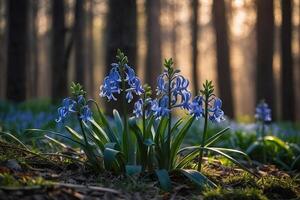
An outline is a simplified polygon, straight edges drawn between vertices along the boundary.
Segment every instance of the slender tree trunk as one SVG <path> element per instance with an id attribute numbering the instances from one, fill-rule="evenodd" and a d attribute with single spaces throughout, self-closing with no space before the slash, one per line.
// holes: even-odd
<path id="1" fill-rule="evenodd" d="M 192 0 L 191 2 L 192 18 L 191 22 L 192 36 L 192 69 L 193 85 L 194 95 L 197 95 L 199 92 L 199 86 L 198 88 L 199 79 L 198 66 L 197 68 L 198 62 L 198 57 L 199 59 L 198 52 L 198 43 L 199 27 L 198 23 L 199 19 L 199 0 Z"/>
<path id="2" fill-rule="evenodd" d="M 5 56 L 6 50 L 6 28 L 7 24 L 6 26 L 2 26 L 0 30 L 0 98 L 3 99 L 5 98 L 6 94 L 5 88 L 6 86 L 6 54 Z M 3 0 L 0 0 L 0 23 L 3 24 L 6 19 L 6 9 L 5 9 L 7 1 Z"/>
<path id="3" fill-rule="evenodd" d="M 27 39 L 28 27 L 28 0 L 21 0 L 23 1 L 15 0 L 10 0 L 7 2 L 8 6 L 8 38 L 7 61 L 7 89 L 6 93 L 8 99 L 13 101 L 18 102 L 25 100 L 26 96 L 26 70 L 27 60 L 26 53 L 28 49 Z"/>
<path id="4" fill-rule="evenodd" d="M 149 84 L 153 89 L 156 87 L 157 83 L 156 84 L 157 78 L 161 72 L 162 67 L 161 58 L 161 38 L 160 17 L 161 5 L 160 0 L 152 0 L 150 1 L 146 1 L 146 11 L 147 19 L 146 23 L 147 49 L 146 59 L 145 82 Z"/>
<path id="5" fill-rule="evenodd" d="M 37 21 L 38 5 L 39 1 L 35 0 L 30 0 L 29 13 L 29 42 L 28 47 L 29 45 L 28 58 L 28 64 L 29 66 L 27 72 L 27 76 L 29 77 L 27 82 L 28 92 L 28 97 L 32 98 L 33 97 L 37 97 L 37 93 L 38 87 L 37 89 L 38 81 L 38 57 L 39 53 L 37 49 Z"/>
<path id="6" fill-rule="evenodd" d="M 111 63 L 116 61 L 115 56 L 119 47 L 128 57 L 129 61 L 129 65 L 136 68 L 136 62 L 137 42 L 136 38 L 137 32 L 137 13 L 136 0 L 110 0 L 108 4 L 108 11 L 107 21 L 106 28 L 107 26 L 106 39 L 106 74 L 111 68 Z M 106 110 L 108 114 L 112 113 L 113 107 L 121 111 L 122 100 L 118 96 L 118 101 L 108 102 L 106 106 Z"/>
<path id="7" fill-rule="evenodd" d="M 58 100 L 61 98 L 66 96 L 68 92 L 68 88 L 67 84 L 68 84 L 67 78 L 68 66 L 64 63 L 66 63 L 65 40 L 65 35 L 66 31 L 65 26 L 65 8 L 64 1 L 60 0 L 52 0 L 52 50 L 51 54 L 52 68 L 52 100 Z"/>
<path id="8" fill-rule="evenodd" d="M 177 18 L 177 1 L 175 0 L 171 0 L 170 11 L 172 27 L 171 32 L 171 54 L 173 58 L 174 63 L 178 62 L 177 61 L 177 29 L 178 25 Z"/>
<path id="9" fill-rule="evenodd" d="M 94 0 L 88 0 L 87 20 L 86 35 L 86 39 L 85 37 L 86 43 L 86 60 L 87 72 L 85 76 L 85 80 L 88 87 L 87 88 L 91 97 L 93 97 L 94 89 L 94 50 L 94 39 L 93 32 L 94 8 Z"/>
<path id="10" fill-rule="evenodd" d="M 225 0 L 213 0 L 213 5 L 212 9 L 213 17 L 214 28 L 216 36 L 216 47 L 217 65 L 218 85 L 220 96 L 223 101 L 224 109 L 225 114 L 230 117 L 234 116 L 233 100 L 232 91 L 231 77 L 230 58 L 230 49 L 228 39 L 228 33 L 227 22 Z"/>
<path id="11" fill-rule="evenodd" d="M 282 18 L 281 33 L 281 93 L 282 101 L 281 99 L 282 106 L 281 104 L 282 120 L 290 120 L 295 121 L 295 100 L 294 87 L 293 68 L 292 45 L 292 0 L 281 0 L 281 14 Z"/>
<path id="12" fill-rule="evenodd" d="M 274 86 L 273 63 L 274 39 L 274 5 L 273 0 L 256 0 L 257 8 L 257 15 L 256 30 L 257 51 L 256 82 L 256 101 L 259 101 L 264 98 L 271 108 L 272 112 L 273 118 L 276 118 L 275 101 Z"/>
<path id="13" fill-rule="evenodd" d="M 75 9 L 75 15 L 74 34 L 75 56 L 75 81 L 83 85 L 84 83 L 84 72 L 85 74 L 84 67 L 84 40 L 84 0 L 76 0 Z"/>

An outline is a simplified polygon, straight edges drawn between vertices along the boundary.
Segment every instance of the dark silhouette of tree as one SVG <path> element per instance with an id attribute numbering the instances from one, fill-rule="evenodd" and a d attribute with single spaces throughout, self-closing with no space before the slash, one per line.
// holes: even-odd
<path id="1" fill-rule="evenodd" d="M 230 50 L 228 40 L 228 30 L 227 25 L 226 8 L 224 0 L 213 0 L 212 11 L 214 28 L 216 36 L 216 47 L 217 67 L 218 83 L 217 83 L 219 90 L 220 96 L 223 101 L 224 107 L 224 111 L 228 117 L 233 117 L 234 115 L 233 101 L 232 90 L 231 78 L 230 59 Z"/>
<path id="2" fill-rule="evenodd" d="M 38 56 L 39 56 L 37 40 L 38 40 L 37 35 L 37 17 L 38 11 L 39 1 L 35 0 L 30 0 L 29 2 L 30 6 L 28 7 L 29 9 L 29 26 L 28 30 L 29 32 L 28 36 L 29 36 L 28 40 L 29 40 L 28 44 L 29 48 L 28 55 L 28 67 L 29 65 L 27 72 L 28 79 L 27 83 L 28 91 L 28 97 L 31 98 L 35 98 L 37 97 L 38 85 Z"/>
<path id="3" fill-rule="evenodd" d="M 266 100 L 272 110 L 273 117 L 276 118 L 275 102 L 274 87 L 273 64 L 274 39 L 274 5 L 273 0 L 256 0 L 257 10 L 256 33 L 257 40 L 256 38 L 257 46 L 257 55 L 256 60 L 257 58 L 256 75 L 256 99 L 258 103 L 262 99 Z"/>
<path id="4" fill-rule="evenodd" d="M 86 19 L 87 17 L 86 32 L 85 30 L 86 38 L 85 36 L 86 45 L 86 64 L 87 68 L 86 70 L 85 79 L 87 87 L 88 93 L 89 93 L 91 97 L 93 97 L 94 89 L 94 50 L 94 43 L 93 31 L 94 11 L 94 0 L 88 0 Z"/>
<path id="5" fill-rule="evenodd" d="M 75 7 L 75 14 L 74 31 L 74 35 L 75 55 L 75 81 L 80 84 L 84 85 L 84 72 L 85 74 L 84 67 L 85 58 L 84 55 L 84 23 L 85 18 L 84 11 L 84 0 L 76 0 Z"/>
<path id="6" fill-rule="evenodd" d="M 292 0 L 281 0 L 281 14 L 282 18 L 281 33 L 281 94 L 282 100 L 281 99 L 282 106 L 281 104 L 282 120 L 295 120 L 295 100 L 294 87 L 293 68 L 292 45 Z"/>
<path id="7" fill-rule="evenodd" d="M 28 36 L 28 0 L 21 0 L 23 1 L 15 0 L 7 0 L 8 8 L 8 32 L 7 67 L 7 88 L 6 92 L 7 96 L 7 99 L 17 102 L 25 100 L 26 96 L 26 80 L 27 58 L 27 53 L 28 46 L 27 42 Z"/>
<path id="8" fill-rule="evenodd" d="M 194 94 L 197 95 L 199 91 L 198 82 L 199 84 L 199 79 L 198 66 L 197 68 L 198 62 L 198 43 L 199 27 L 198 23 L 199 19 L 199 0 L 192 0 L 190 6 L 191 4 L 192 16 L 191 24 L 192 40 L 192 70 L 193 86 Z"/>
<path id="9" fill-rule="evenodd" d="M 136 66 L 136 62 L 137 42 L 136 38 L 137 32 L 137 18 L 136 20 L 137 13 L 136 0 L 110 0 L 108 3 L 108 13 L 106 27 L 106 61 L 106 72 L 108 73 L 111 68 L 111 63 L 116 61 L 115 56 L 119 47 L 127 56 L 129 60 L 129 64 L 135 68 Z M 111 102 L 107 102 L 106 109 L 107 114 L 111 114 L 113 107 L 120 111 L 123 110 L 119 108 L 121 108 L 122 102 L 121 98 L 118 98 L 118 101 Z"/>
<path id="10" fill-rule="evenodd" d="M 161 72 L 162 66 L 161 59 L 161 38 L 160 17 L 161 5 L 160 0 L 152 0 L 150 1 L 145 1 L 146 6 L 146 12 L 147 18 L 146 25 L 147 47 L 146 59 L 145 82 L 150 85 L 153 90 L 156 86 L 156 84 L 157 78 Z"/>
<path id="11" fill-rule="evenodd" d="M 6 50 L 6 36 L 7 38 L 6 30 L 6 26 L 2 26 L 1 28 L 0 26 L 0 98 L 4 99 L 6 96 L 6 54 L 5 56 Z M 3 0 L 0 0 L 0 22 L 2 25 L 5 20 L 5 14 L 6 9 L 5 9 L 7 1 Z"/>
<path id="12" fill-rule="evenodd" d="M 68 92 L 68 84 L 67 73 L 68 75 L 67 55 L 65 47 L 65 37 L 66 33 L 65 20 L 65 8 L 64 1 L 60 0 L 52 0 L 52 41 L 51 56 L 52 68 L 51 66 L 52 72 L 52 100 L 58 100 L 61 98 L 66 96 Z"/>

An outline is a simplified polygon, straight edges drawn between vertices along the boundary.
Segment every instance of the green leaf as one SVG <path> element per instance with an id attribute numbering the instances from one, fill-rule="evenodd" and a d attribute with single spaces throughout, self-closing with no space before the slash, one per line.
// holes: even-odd
<path id="1" fill-rule="evenodd" d="M 292 154 L 292 153 L 288 145 L 282 140 L 277 137 L 273 136 L 265 136 L 263 139 L 267 142 L 271 142 L 285 150 L 289 153 Z"/>
<path id="2" fill-rule="evenodd" d="M 254 173 L 249 169 L 242 164 L 238 161 L 229 155 L 217 149 L 208 147 L 200 147 L 203 148 L 205 150 L 211 151 L 221 155 L 223 156 L 238 166 L 245 171 L 255 176 L 256 177 L 260 178 L 259 176 Z"/>
<path id="3" fill-rule="evenodd" d="M 10 133 L 6 132 L 0 131 L 0 135 L 1 134 L 8 136 L 18 143 L 27 150 L 31 151 L 30 150 L 23 142 L 22 142 L 16 137 Z"/>
<path id="4" fill-rule="evenodd" d="M 121 152 L 114 149 L 109 148 L 105 148 L 104 153 L 104 158 L 103 156 L 105 168 L 108 170 L 114 170 L 117 172 L 121 172 L 121 173 L 125 172 L 125 161 L 124 156 Z"/>
<path id="5" fill-rule="evenodd" d="M 158 169 L 160 170 L 155 170 L 155 172 L 158 178 L 159 183 L 161 187 L 164 191 L 170 192 L 172 190 L 172 186 L 168 171 L 164 169 Z"/>
<path id="6" fill-rule="evenodd" d="M 180 169 L 179 171 L 188 178 L 194 183 L 195 183 L 200 190 L 204 189 L 204 186 L 208 186 L 214 188 L 215 188 L 218 186 L 206 177 L 206 176 L 199 172 L 195 170 L 188 170 Z"/>
<path id="7" fill-rule="evenodd" d="M 192 124 L 195 118 L 196 117 L 190 117 L 184 125 L 180 130 L 173 140 L 172 144 L 171 145 L 171 153 L 170 162 L 174 167 L 176 160 L 176 158 L 175 160 L 178 151 L 182 143 L 185 136 Z"/>
<path id="8" fill-rule="evenodd" d="M 230 129 L 230 127 L 228 127 L 220 131 L 208 139 L 207 140 L 205 143 L 205 147 L 207 147 L 212 144 L 222 136 L 226 133 L 226 131 Z"/>
<path id="9" fill-rule="evenodd" d="M 239 150 L 232 149 L 226 148 L 211 147 L 209 148 L 213 148 L 220 151 L 225 151 L 235 153 L 240 154 L 246 158 L 251 165 L 252 161 L 249 156 L 245 153 Z"/>
<path id="10" fill-rule="evenodd" d="M 80 141 L 84 140 L 83 139 L 83 137 L 73 129 L 71 127 L 67 126 L 65 126 L 65 127 L 70 134 L 75 138 Z"/>
<path id="11" fill-rule="evenodd" d="M 121 136 L 123 131 L 123 122 L 118 111 L 115 109 L 113 110 L 114 122 L 116 126 L 117 131 L 117 135 Z"/>
<path id="12" fill-rule="evenodd" d="M 103 135 L 104 137 L 109 139 L 110 142 L 113 142 L 119 145 L 120 145 L 120 143 L 118 139 L 114 133 L 111 129 L 109 125 L 107 126 L 106 127 L 105 131 L 102 129 L 96 121 L 92 120 L 90 121 L 93 128 L 93 129 L 97 129 L 97 131 L 98 133 Z M 107 128 L 108 127 L 110 128 Z"/>
<path id="13" fill-rule="evenodd" d="M 262 144 L 260 142 L 256 141 L 253 143 L 247 148 L 246 153 L 247 154 L 249 155 L 253 153 L 251 152 L 253 152 L 258 148 L 262 146 Z"/>
<path id="14" fill-rule="evenodd" d="M 198 147 L 194 149 L 183 157 L 178 163 L 175 167 L 175 169 L 180 169 L 184 167 L 185 167 L 185 165 L 192 161 L 195 157 L 196 158 L 199 153 L 199 146 L 196 146 Z"/>
<path id="15" fill-rule="evenodd" d="M 137 175 L 135 174 L 140 174 L 142 170 L 142 166 L 138 165 L 127 165 L 125 166 L 126 170 L 126 174 L 130 176 Z"/>
<path id="16" fill-rule="evenodd" d="M 63 134 L 53 131 L 44 130 L 40 129 L 29 129 L 26 131 L 40 132 L 44 133 L 48 133 L 64 138 L 73 142 L 80 145 L 82 147 L 86 146 L 80 141 L 79 141 L 75 139 L 73 139 Z"/>

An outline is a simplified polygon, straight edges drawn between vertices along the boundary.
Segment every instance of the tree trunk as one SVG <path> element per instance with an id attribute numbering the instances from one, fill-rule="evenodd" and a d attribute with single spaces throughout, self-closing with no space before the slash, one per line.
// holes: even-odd
<path id="1" fill-rule="evenodd" d="M 116 62 L 116 58 L 115 58 L 118 48 L 122 50 L 128 57 L 129 61 L 129 65 L 134 67 L 136 70 L 136 62 L 137 42 L 136 38 L 137 32 L 137 18 L 136 20 L 137 13 L 136 0 L 110 0 L 108 4 L 108 8 L 109 10 L 107 18 L 107 22 L 106 27 L 107 27 L 106 38 L 106 75 L 111 68 L 111 63 Z M 121 111 L 122 100 L 118 95 L 118 101 L 108 102 L 106 106 L 106 111 L 108 114 L 112 114 L 113 107 Z"/>
<path id="2" fill-rule="evenodd" d="M 1 26 L 0 33 L 0 97 L 1 99 L 5 99 L 6 95 L 6 54 L 5 56 L 6 50 L 6 44 L 7 40 L 6 39 L 7 35 L 5 30 L 6 30 L 7 25 L 5 26 Z M 8 2 L 4 0 L 0 0 L 0 17 L 1 15 L 0 22 L 1 24 L 5 24 L 4 21 L 5 21 L 7 17 L 3 17 L 6 16 L 6 2 Z"/>
<path id="3" fill-rule="evenodd" d="M 256 36 L 258 38 L 256 39 L 257 45 L 257 51 L 256 82 L 256 101 L 258 102 L 262 99 L 266 100 L 272 110 L 273 118 L 276 118 L 275 101 L 274 86 L 273 63 L 274 39 L 274 5 L 273 0 L 256 0 L 257 8 Z"/>
<path id="4" fill-rule="evenodd" d="M 290 120 L 295 121 L 295 100 L 294 87 L 293 68 L 292 45 L 292 0 L 281 0 L 281 14 L 282 18 L 281 33 L 281 95 L 282 99 L 281 103 L 282 103 L 281 107 L 282 117 L 283 120 Z"/>
<path id="5" fill-rule="evenodd" d="M 25 100 L 26 96 L 26 76 L 27 58 L 26 53 L 28 49 L 27 39 L 28 27 L 28 0 L 21 0 L 23 1 L 15 0 L 10 0 L 7 2 L 8 6 L 8 38 L 7 61 L 7 89 L 6 93 L 8 99 L 16 102 L 20 102 Z"/>
<path id="6" fill-rule="evenodd" d="M 192 16 L 191 24 L 192 34 L 192 70 L 193 86 L 194 96 L 198 95 L 199 91 L 198 82 L 199 84 L 199 79 L 198 66 L 197 68 L 198 62 L 198 41 L 199 27 L 198 23 L 199 19 L 198 20 L 199 12 L 199 0 L 192 0 L 190 6 L 191 4 Z"/>
<path id="7" fill-rule="evenodd" d="M 85 42 L 86 40 L 86 60 L 87 72 L 85 75 L 85 79 L 87 87 L 87 90 L 89 93 L 92 98 L 95 91 L 94 90 L 94 46 L 93 42 L 94 42 L 93 32 L 94 8 L 94 0 L 88 0 L 87 20 L 86 35 Z"/>
<path id="8" fill-rule="evenodd" d="M 84 85 L 84 44 L 83 46 L 84 40 L 84 0 L 76 0 L 75 9 L 75 15 L 74 34 L 75 56 L 75 78 L 76 82 L 82 84 L 80 85 Z"/>
<path id="9" fill-rule="evenodd" d="M 38 57 L 39 53 L 37 48 L 37 21 L 38 5 L 39 1 L 35 0 L 30 0 L 29 13 L 29 36 L 28 38 L 29 42 L 28 47 L 29 45 L 28 58 L 28 64 L 29 66 L 27 72 L 28 79 L 27 83 L 28 91 L 28 97 L 31 98 L 35 98 L 37 97 L 37 93 L 38 87 L 37 89 L 38 83 Z"/>
<path id="10" fill-rule="evenodd" d="M 161 72 L 162 67 L 161 58 L 161 40 L 160 15 L 161 5 L 160 0 L 153 0 L 149 1 L 146 1 L 146 13 L 147 17 L 146 26 L 147 46 L 146 63 L 145 78 L 145 82 L 150 85 L 152 89 L 155 89 L 157 84 L 156 82 L 158 77 Z"/>
<path id="11" fill-rule="evenodd" d="M 212 6 L 213 20 L 214 28 L 216 36 L 216 54 L 218 82 L 219 93 L 224 105 L 224 111 L 227 116 L 232 117 L 234 116 L 233 102 L 232 89 L 231 79 L 230 56 L 230 50 L 228 40 L 228 33 L 227 22 L 225 2 L 224 0 L 213 0 L 213 8 Z"/>
<path id="12" fill-rule="evenodd" d="M 68 68 L 66 64 L 65 39 L 65 35 L 66 31 L 65 26 L 65 8 L 64 1 L 60 0 L 52 0 L 52 50 L 51 54 L 52 68 L 52 100 L 58 100 L 63 97 L 65 97 L 68 93 L 68 85 L 67 76 Z"/>

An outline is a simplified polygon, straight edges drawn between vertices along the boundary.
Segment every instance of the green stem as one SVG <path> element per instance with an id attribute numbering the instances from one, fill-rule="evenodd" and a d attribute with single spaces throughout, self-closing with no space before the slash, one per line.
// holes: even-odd
<path id="1" fill-rule="evenodd" d="M 130 158 L 128 150 L 128 142 L 129 144 L 128 137 L 128 119 L 127 112 L 128 114 L 127 107 L 126 96 L 125 89 L 126 91 L 125 75 L 126 77 L 125 72 L 124 65 L 122 65 L 121 68 L 121 83 L 122 89 L 121 93 L 122 97 L 123 117 L 124 126 L 123 135 L 123 151 L 125 155 L 127 161 L 129 157 Z M 131 162 L 133 161 L 128 161 Z"/>
<path id="2" fill-rule="evenodd" d="M 199 149 L 199 154 L 198 165 L 198 169 L 199 173 L 201 171 L 201 167 L 203 158 L 203 148 L 205 143 L 207 131 L 208 117 L 208 103 L 209 95 L 205 95 L 205 113 L 204 120 L 205 118 L 204 127 L 202 138 L 201 145 Z"/>
<path id="3" fill-rule="evenodd" d="M 171 107 L 171 78 L 169 74 L 168 87 L 168 107 L 169 111 L 168 122 L 168 127 L 167 144 L 167 159 L 166 157 L 167 164 L 166 169 L 170 169 L 171 165 L 170 161 L 172 160 L 170 158 L 171 154 L 170 156 L 171 152 L 170 154 L 171 146 L 171 122 L 172 118 Z"/>
<path id="4" fill-rule="evenodd" d="M 143 140 L 146 141 L 144 140 L 148 138 L 145 138 L 146 134 L 146 110 L 145 108 L 146 94 L 144 94 L 143 99 L 144 105 L 143 103 L 142 118 L 143 134 Z M 148 154 L 147 156 L 148 152 L 148 148 L 145 150 L 147 151 L 142 153 L 143 154 L 145 153 L 146 155 L 145 161 L 143 161 L 142 162 L 143 158 L 141 158 L 142 168 L 143 172 L 147 167 L 148 163 Z"/>
<path id="5" fill-rule="evenodd" d="M 81 119 L 80 120 L 80 115 L 79 114 L 77 115 L 81 130 L 84 138 L 85 143 L 87 150 L 89 147 L 89 146 L 88 142 L 87 137 L 84 130 Z"/>

